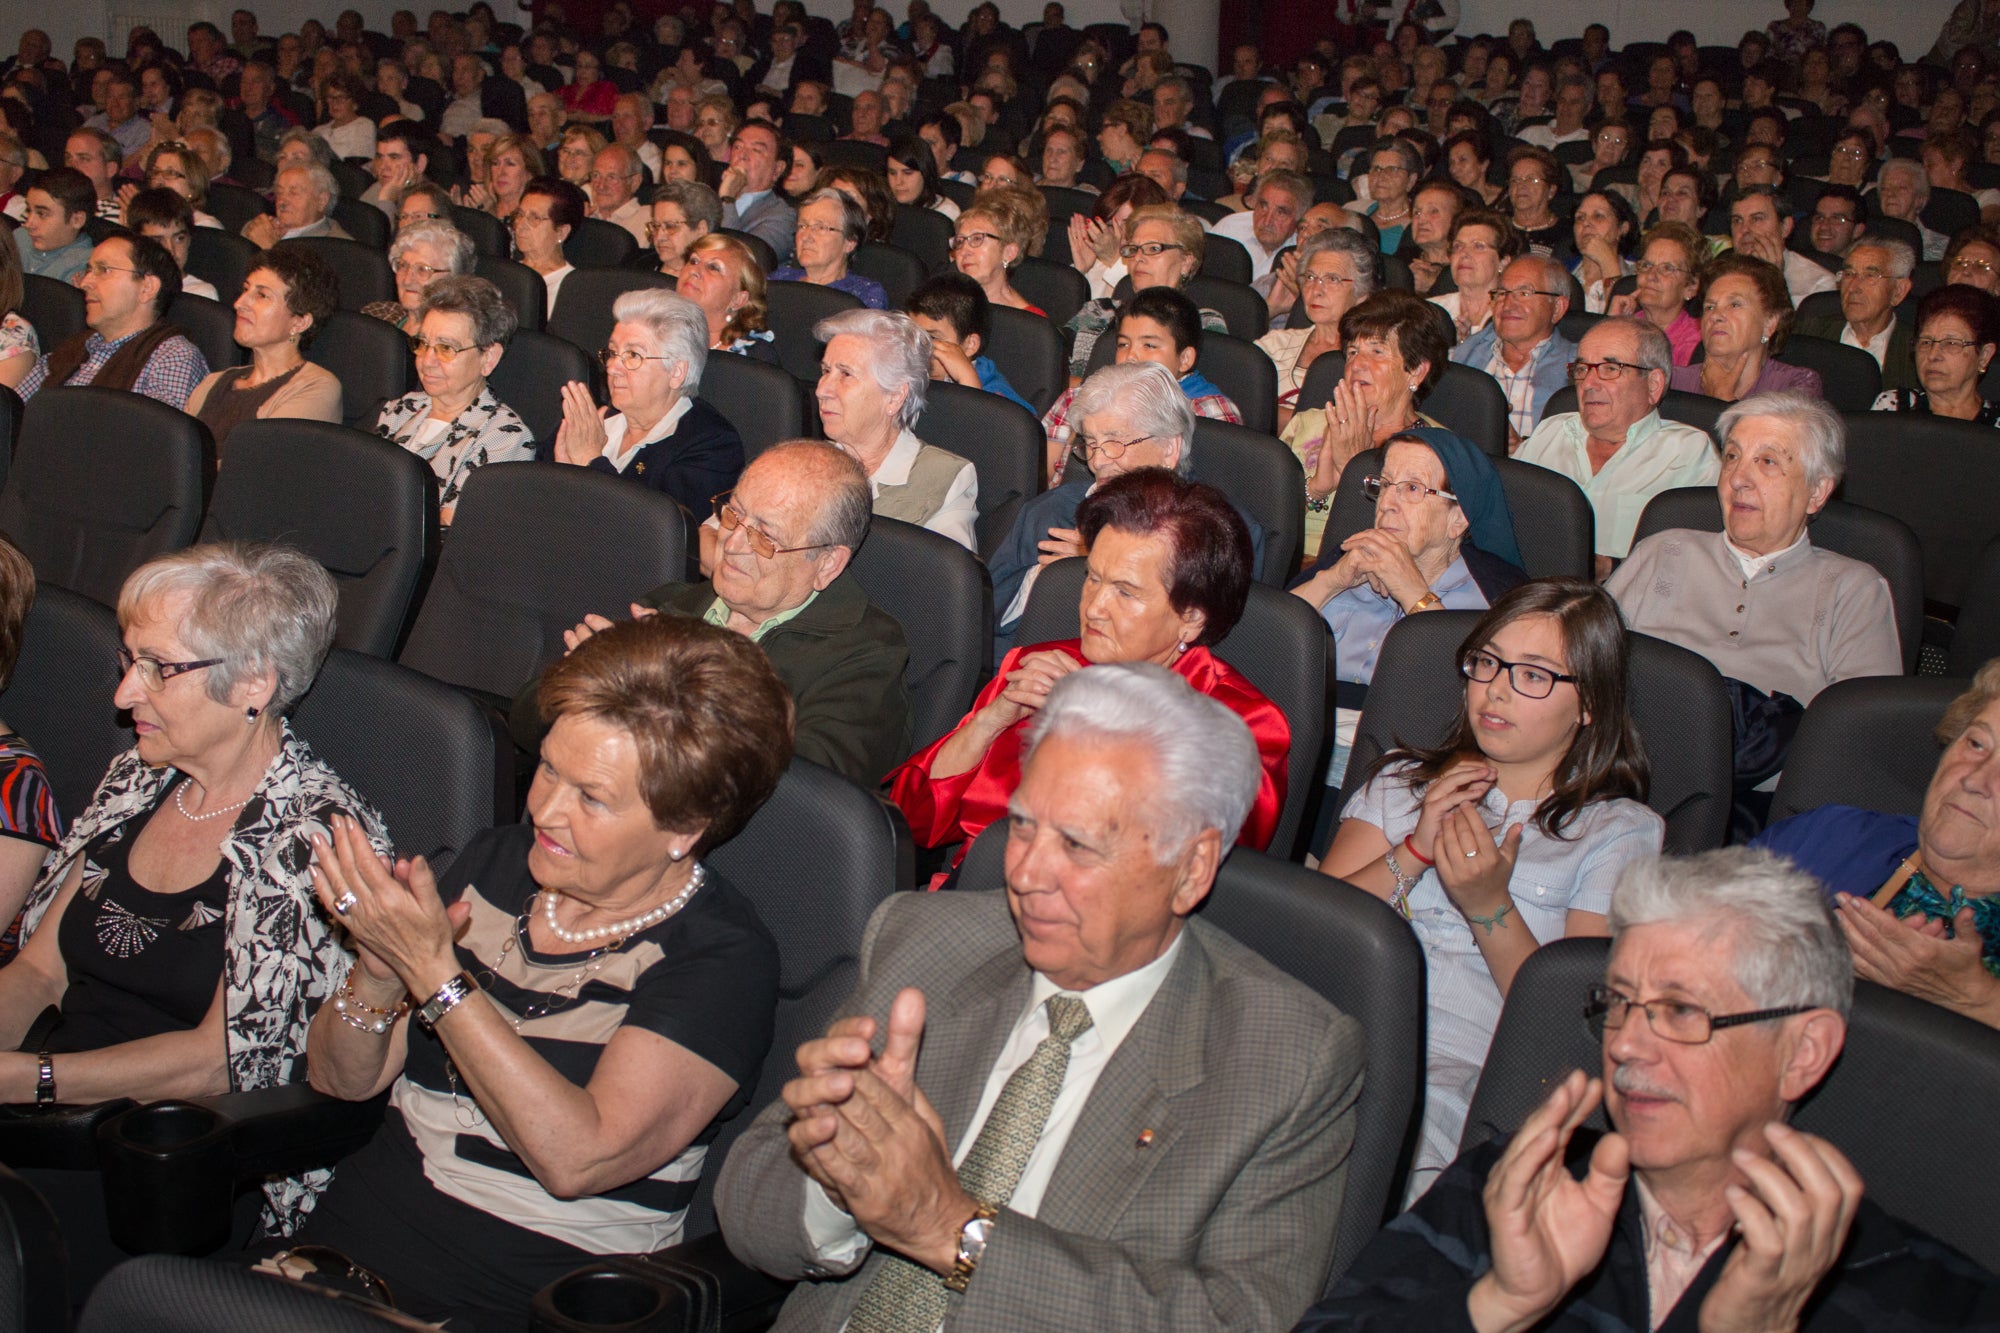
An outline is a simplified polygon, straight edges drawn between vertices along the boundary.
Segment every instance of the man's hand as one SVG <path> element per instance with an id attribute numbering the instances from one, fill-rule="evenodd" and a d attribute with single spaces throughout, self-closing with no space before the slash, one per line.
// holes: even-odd
<path id="1" fill-rule="evenodd" d="M 837 1132 L 831 1141 L 811 1151 L 814 1167 L 834 1182 L 843 1205 L 858 1226 L 876 1242 L 944 1275 L 954 1267 L 959 1231 L 979 1205 L 960 1185 L 936 1114 L 918 1092 L 914 1102 L 901 1096 L 873 1069 L 852 1074 L 853 1093 L 836 1107 Z"/>
<path id="2" fill-rule="evenodd" d="M 1858 1172 L 1830 1143 L 1775 1121 L 1763 1129 L 1776 1160 L 1739 1148 L 1731 1155 L 1749 1185 L 1728 1184 L 1724 1191 L 1741 1237 L 1699 1310 L 1700 1333 L 1764 1333 L 1796 1329 L 1803 1309 L 1840 1254 L 1864 1190 Z"/>
<path id="3" fill-rule="evenodd" d="M 241 234 L 254 245 L 262 249 L 269 249 L 280 238 L 280 231 L 276 218 L 269 214 L 260 214 L 248 221 L 241 230 Z"/>
<path id="4" fill-rule="evenodd" d="M 1753 232 L 1746 235 L 1736 246 L 1738 252 L 1763 260 L 1782 269 L 1785 251 L 1782 242 L 1762 234 Z"/>
<path id="5" fill-rule="evenodd" d="M 1038 566 L 1045 566 L 1057 560 L 1088 555 L 1088 548 L 1084 545 L 1079 530 L 1071 528 L 1051 528 L 1039 545 Z"/>
<path id="6" fill-rule="evenodd" d="M 718 195 L 724 202 L 734 202 L 747 187 L 747 175 L 740 166 L 732 165 L 723 170 L 718 186 Z"/>
<path id="7" fill-rule="evenodd" d="M 1563 1159 L 1572 1134 L 1602 1099 L 1603 1082 L 1575 1070 L 1527 1120 L 1491 1172 L 1483 1194 L 1491 1240 L 1493 1267 L 1472 1286 L 1467 1311 L 1479 1333 L 1506 1333 L 1531 1328 L 1549 1314 L 1604 1255 L 1629 1176 L 1629 1147 L 1621 1134 L 1607 1134 L 1593 1151 L 1588 1173 L 1581 1182 L 1572 1177 Z"/>

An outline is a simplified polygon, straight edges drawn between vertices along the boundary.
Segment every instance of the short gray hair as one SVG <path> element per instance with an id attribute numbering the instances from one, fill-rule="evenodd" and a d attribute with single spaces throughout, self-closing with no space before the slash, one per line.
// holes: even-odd
<path id="1" fill-rule="evenodd" d="M 651 200 L 651 204 L 668 203 L 679 206 L 688 224 L 701 223 L 710 233 L 720 228 L 722 208 L 719 198 L 715 191 L 705 183 L 675 180 L 664 182 L 655 188 Z"/>
<path id="2" fill-rule="evenodd" d="M 825 202 L 835 203 L 841 210 L 844 240 L 858 244 L 867 240 L 869 222 L 867 213 L 853 197 L 838 189 L 829 186 L 813 190 L 798 202 L 797 211 L 802 212 L 805 206 Z"/>
<path id="3" fill-rule="evenodd" d="M 1154 855 L 1161 865 L 1177 859 L 1204 830 L 1217 830 L 1225 851 L 1234 844 L 1258 792 L 1262 776 L 1258 753 L 1245 721 L 1221 703 L 1195 690 L 1173 672 L 1149 662 L 1090 666 L 1067 675 L 1052 688 L 1028 730 L 1024 768 L 1044 740 L 1056 736 L 1138 741 L 1152 749 L 1159 770 L 1147 801 L 1156 834 Z"/>
<path id="4" fill-rule="evenodd" d="M 1877 173 L 1877 190 L 1891 173 L 1908 174 L 1912 177 L 1916 201 L 1919 208 L 1930 198 L 1931 188 L 1925 168 L 1919 160 L 1891 156 L 1882 162 Z"/>
<path id="5" fill-rule="evenodd" d="M 1844 258 L 1850 261 L 1855 252 L 1863 248 L 1874 248 L 1882 251 L 1888 256 L 1890 275 L 1896 279 L 1907 279 L 1912 276 L 1917 260 L 1915 250 L 1905 241 L 1869 233 L 1857 238 L 1849 246 Z"/>
<path id="6" fill-rule="evenodd" d="M 1537 266 L 1542 274 L 1542 289 L 1556 291 L 1565 302 L 1570 296 L 1571 273 L 1561 262 L 1550 256 L 1541 254 L 1531 250 L 1524 250 L 1520 255 L 1503 266 L 1502 271 L 1519 263 L 1531 263 Z"/>
<path id="7" fill-rule="evenodd" d="M 1124 412 L 1132 425 L 1146 436 L 1179 439 L 1179 452 L 1175 471 L 1184 478 L 1192 475 L 1195 421 L 1191 403 L 1170 370 L 1153 361 L 1134 361 L 1104 367 L 1090 375 L 1077 392 L 1069 419 L 1079 428 L 1085 417 L 1116 408 Z"/>
<path id="8" fill-rule="evenodd" d="M 1584 338 L 1605 330 L 1624 330 L 1632 333 L 1637 340 L 1636 362 L 1648 371 L 1658 371 L 1670 377 L 1675 369 L 1671 345 L 1664 333 L 1648 320 L 1630 316 L 1609 316 L 1600 320 L 1584 332 Z"/>
<path id="9" fill-rule="evenodd" d="M 1833 1009 L 1845 1018 L 1852 1006 L 1854 971 L 1848 945 L 1819 881 L 1787 860 L 1760 849 L 1736 846 L 1689 855 L 1644 859 L 1628 864 L 1613 893 L 1608 919 L 1613 940 L 1630 927 L 1654 924 L 1694 924 L 1729 942 L 1733 976 L 1754 1009 L 1802 1006 Z"/>
<path id="10" fill-rule="evenodd" d="M 1374 158 L 1385 152 L 1392 152 L 1398 157 L 1401 165 L 1410 173 L 1413 188 L 1419 183 L 1425 169 L 1424 161 L 1421 153 L 1413 143 L 1400 137 L 1392 136 L 1375 140 L 1365 152 L 1371 165 Z"/>
<path id="11" fill-rule="evenodd" d="M 1379 248 L 1358 231 L 1335 226 L 1305 239 L 1297 247 L 1298 271 L 1304 274 L 1313 258 L 1322 253 L 1336 253 L 1346 255 L 1352 263 L 1355 273 L 1355 300 L 1357 304 L 1373 294 L 1378 289 Z"/>
<path id="12" fill-rule="evenodd" d="M 434 244 L 445 254 L 449 274 L 455 276 L 470 273 L 476 262 L 476 247 L 471 237 L 451 224 L 440 220 L 421 220 L 401 229 L 390 244 L 388 255 L 391 267 L 396 266 L 410 249 L 419 244 Z"/>
<path id="13" fill-rule="evenodd" d="M 338 594 L 333 579 L 319 563 L 294 548 L 273 544 L 229 542 L 198 545 L 150 561 L 131 573 L 121 590 L 116 611 L 121 628 L 128 627 L 148 608 L 179 593 L 190 594 L 185 613 L 173 632 L 197 659 L 221 659 L 205 673 L 204 686 L 210 699 L 224 703 L 240 679 L 268 669 L 277 677 L 268 713 L 281 713 L 308 690 L 333 642 Z"/>
<path id="14" fill-rule="evenodd" d="M 1719 415 L 1715 434 L 1727 444 L 1738 423 L 1752 418 L 1772 418 L 1789 424 L 1796 432 L 1799 457 L 1809 489 L 1828 479 L 1838 483 L 1845 471 L 1845 426 L 1838 412 L 1821 399 L 1795 390 L 1754 395 L 1737 401 Z"/>
<path id="15" fill-rule="evenodd" d="M 833 442 L 800 438 L 781 442 L 766 448 L 744 471 L 777 467 L 795 468 L 800 474 L 794 481 L 810 488 L 819 503 L 814 521 L 803 540 L 811 545 L 842 546 L 858 552 L 866 537 L 873 517 L 872 492 L 866 473 L 855 457 Z"/>
<path id="16" fill-rule="evenodd" d="M 323 167 L 329 167 L 334 157 L 331 141 L 302 127 L 294 127 L 285 132 L 278 141 L 279 150 L 292 143 L 305 143 L 313 162 Z"/>
<path id="17" fill-rule="evenodd" d="M 682 362 L 688 370 L 680 392 L 691 396 L 697 391 L 705 365 L 710 339 L 706 315 L 691 301 L 663 288 L 643 288 L 622 293 L 613 304 L 612 313 L 617 323 L 636 323 L 645 327 L 657 343 L 660 355 L 669 363 Z"/>
<path id="18" fill-rule="evenodd" d="M 327 201 L 321 216 L 322 221 L 331 215 L 340 197 L 338 184 L 331 172 L 326 166 L 314 162 L 301 167 L 288 167 L 286 171 L 296 170 L 306 174 L 313 189 L 324 194 Z"/>
<path id="19" fill-rule="evenodd" d="M 925 409 L 932 346 L 930 336 L 905 313 L 862 309 L 847 311 L 821 319 L 813 328 L 814 337 L 823 345 L 840 336 L 854 336 L 869 342 L 871 349 L 871 370 L 877 384 L 886 393 L 893 394 L 900 389 L 908 390 L 896 420 L 903 429 L 912 428 Z"/>
<path id="20" fill-rule="evenodd" d="M 1164 158 L 1170 162 L 1170 174 L 1177 185 L 1184 185 L 1188 182 L 1189 164 L 1176 153 L 1166 148 L 1148 148 L 1138 157 L 1155 156 Z M 1080 150 L 1087 144 L 1087 137 L 1082 131 L 1059 126 L 1049 131 L 1049 135 L 1060 132 L 1070 134 L 1077 142 Z"/>
<path id="21" fill-rule="evenodd" d="M 465 316 L 472 322 L 476 345 L 483 347 L 507 343 L 519 326 L 519 317 L 511 302 L 487 279 L 469 275 L 455 275 L 436 279 L 426 288 L 416 314 L 419 326 L 428 314 L 434 312 Z"/>
<path id="22" fill-rule="evenodd" d="M 1315 199 L 1315 190 L 1311 179 L 1301 173 L 1280 169 L 1263 172 L 1256 181 L 1252 192 L 1259 196 L 1266 188 L 1276 188 L 1288 192 L 1300 203 L 1301 213 L 1312 206 Z"/>

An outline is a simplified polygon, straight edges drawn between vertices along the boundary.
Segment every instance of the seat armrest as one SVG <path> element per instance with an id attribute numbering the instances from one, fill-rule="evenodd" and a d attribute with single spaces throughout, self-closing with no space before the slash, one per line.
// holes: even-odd
<path id="1" fill-rule="evenodd" d="M 745 1333 L 765 1329 L 774 1321 L 790 1287 L 741 1264 L 728 1252 L 719 1235 L 713 1235 L 648 1255 L 608 1256 L 567 1274 L 538 1293 L 531 1304 L 531 1333 L 584 1333 L 615 1328 L 622 1333 Z"/>
<path id="2" fill-rule="evenodd" d="M 17 1170 L 35 1168 L 78 1170 L 95 1170 L 99 1163 L 97 1135 L 100 1126 L 132 1110 L 137 1104 L 127 1097 L 99 1103 L 40 1107 L 29 1104 L 0 1105 L 0 1164 Z"/>
<path id="3" fill-rule="evenodd" d="M 689 1275 L 700 1274 L 716 1288 L 719 1320 L 711 1329 L 724 1333 L 745 1333 L 770 1327 L 794 1284 L 774 1279 L 736 1259 L 718 1232 L 650 1255 L 647 1263 L 666 1272 Z"/>

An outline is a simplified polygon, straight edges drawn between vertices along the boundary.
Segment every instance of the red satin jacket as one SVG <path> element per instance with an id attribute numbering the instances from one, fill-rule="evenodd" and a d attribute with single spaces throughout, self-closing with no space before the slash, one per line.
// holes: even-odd
<path id="1" fill-rule="evenodd" d="M 935 847 L 962 840 L 958 860 L 987 826 L 1006 815 L 1007 803 L 1020 778 L 1023 737 L 1030 718 L 1023 718 L 994 742 L 978 765 L 954 777 L 934 780 L 929 769 L 950 734 L 905 762 L 888 776 L 889 796 L 905 815 L 918 846 Z M 1202 646 L 1183 652 L 1171 668 L 1199 692 L 1217 700 L 1244 719 L 1258 749 L 1263 772 L 1257 796 L 1239 837 L 1239 845 L 1265 850 L 1276 830 L 1286 795 L 1289 725 L 1281 710 L 1239 672 Z M 1000 696 L 1009 674 L 1026 653 L 1050 650 L 1065 652 L 1086 666 L 1078 639 L 1017 647 L 1009 652 L 975 702 L 968 718 Z"/>

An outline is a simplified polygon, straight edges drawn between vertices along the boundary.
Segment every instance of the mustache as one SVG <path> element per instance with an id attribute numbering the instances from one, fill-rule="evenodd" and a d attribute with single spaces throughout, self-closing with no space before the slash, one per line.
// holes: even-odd
<path id="1" fill-rule="evenodd" d="M 1678 1097 L 1669 1090 L 1651 1083 L 1638 1068 L 1630 1065 L 1619 1065 L 1612 1072 L 1612 1085 L 1619 1093 L 1678 1101 Z"/>

